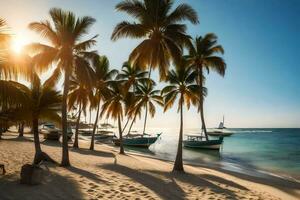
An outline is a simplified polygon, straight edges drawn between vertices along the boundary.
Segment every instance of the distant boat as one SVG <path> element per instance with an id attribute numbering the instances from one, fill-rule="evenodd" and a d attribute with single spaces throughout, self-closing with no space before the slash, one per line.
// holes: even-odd
<path id="1" fill-rule="evenodd" d="M 201 149 L 219 150 L 223 142 L 223 137 L 218 138 L 220 139 L 206 140 L 206 138 L 204 136 L 200 135 L 186 135 L 187 137 L 187 139 L 183 141 L 184 147 L 190 148 Z"/>
<path id="2" fill-rule="evenodd" d="M 220 136 L 227 137 L 225 136 L 230 136 L 234 133 L 226 131 L 227 128 L 224 125 L 224 115 L 223 117 L 223 121 L 221 122 L 220 123 L 217 129 L 216 129 L 212 131 L 207 132 L 207 135 L 212 136 Z"/>
<path id="3" fill-rule="evenodd" d="M 154 136 L 152 136 L 147 134 L 141 135 L 143 134 L 129 134 L 123 137 L 123 145 L 128 146 L 142 147 L 147 148 L 154 143 L 155 143 L 161 134 L 161 133 Z M 119 138 L 115 138 L 114 137 L 113 142 L 116 146 L 119 146 L 120 144 L 120 140 Z"/>

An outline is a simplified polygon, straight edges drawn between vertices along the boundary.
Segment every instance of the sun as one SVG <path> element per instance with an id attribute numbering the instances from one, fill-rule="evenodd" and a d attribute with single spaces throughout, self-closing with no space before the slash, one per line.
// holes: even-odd
<path id="1" fill-rule="evenodd" d="M 25 45 L 29 43 L 28 42 L 25 37 L 23 37 L 19 35 L 14 35 L 16 36 L 13 36 L 11 44 L 11 48 L 13 51 L 14 52 L 18 54 L 21 53 Z"/>

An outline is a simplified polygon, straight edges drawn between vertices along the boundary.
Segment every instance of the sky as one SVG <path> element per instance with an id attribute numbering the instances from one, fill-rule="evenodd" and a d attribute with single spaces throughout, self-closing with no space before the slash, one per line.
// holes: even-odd
<path id="1" fill-rule="evenodd" d="M 289 127 L 300 127 L 300 65 L 298 61 L 300 54 L 300 1 L 296 0 L 207 0 L 175 0 L 174 7 L 181 3 L 190 4 L 198 13 L 201 24 L 195 25 L 188 23 L 188 33 L 193 37 L 212 32 L 218 36 L 218 41 L 225 49 L 224 58 L 227 64 L 226 76 L 222 77 L 211 71 L 207 76 L 206 86 L 208 89 L 208 95 L 205 101 L 205 114 L 208 127 L 216 127 L 224 114 L 226 127 L 256 128 Z M 121 39 L 115 42 L 109 39 L 116 24 L 124 20 L 135 21 L 124 13 L 115 12 L 115 6 L 120 0 L 39 0 L 14 0 L 6 1 L 0 0 L 0 17 L 5 19 L 20 43 L 24 44 L 43 40 L 36 34 L 26 28 L 30 22 L 43 20 L 49 18 L 48 12 L 51 7 L 58 7 L 75 12 L 78 17 L 88 15 L 94 17 L 97 21 L 91 29 L 89 37 L 99 33 L 98 43 L 95 48 L 100 54 L 108 56 L 112 68 L 120 69 L 123 62 L 127 60 L 129 54 L 140 41 L 132 39 Z M 179 127 L 179 116 L 176 105 L 174 108 L 164 113 L 162 109 L 158 107 L 155 118 L 148 120 L 147 127 Z M 201 128 L 200 116 L 195 108 L 184 111 L 184 128 Z M 153 78 L 158 81 L 158 74 L 154 71 Z M 142 126 L 142 120 L 137 122 L 136 127 Z M 164 83 L 159 83 L 158 88 L 164 87 Z"/>

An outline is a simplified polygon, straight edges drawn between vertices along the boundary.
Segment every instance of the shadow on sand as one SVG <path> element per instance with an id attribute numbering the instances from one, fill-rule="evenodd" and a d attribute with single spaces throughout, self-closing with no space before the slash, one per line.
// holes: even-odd
<path id="1" fill-rule="evenodd" d="M 92 150 L 79 148 L 70 148 L 69 150 L 73 152 L 74 152 L 85 155 L 90 155 L 104 157 L 110 157 L 114 158 L 115 156 L 116 155 L 110 152 L 96 150 Z"/>
<path id="2" fill-rule="evenodd" d="M 0 182 L 0 200 L 13 199 L 71 199 L 83 199 L 84 197 L 80 191 L 78 183 L 74 180 L 67 178 L 69 177 L 59 175 L 59 174 L 51 172 L 52 173 L 45 178 L 46 179 L 42 184 L 33 186 L 25 185 L 21 185 L 19 182 L 19 176 L 13 175 L 1 177 Z"/>

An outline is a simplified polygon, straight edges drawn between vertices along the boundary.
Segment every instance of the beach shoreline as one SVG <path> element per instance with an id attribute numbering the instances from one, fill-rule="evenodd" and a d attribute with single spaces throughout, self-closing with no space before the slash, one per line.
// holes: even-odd
<path id="1" fill-rule="evenodd" d="M 80 140 L 80 149 L 76 149 L 70 148 L 70 156 L 72 167 L 66 168 L 55 166 L 49 164 L 49 175 L 43 184 L 38 186 L 28 187 L 19 184 L 19 174 L 22 165 L 32 161 L 34 150 L 31 134 L 26 134 L 24 138 L 17 138 L 17 133 L 4 133 L 0 142 L 0 163 L 4 163 L 7 170 L 7 175 L 0 177 L 0 196 L 4 199 L 21 199 L 26 194 L 26 198 L 31 199 L 38 196 L 42 196 L 46 199 L 68 199 L 72 198 L 77 199 L 134 199 L 138 197 L 142 199 L 256 199 L 300 199 L 300 184 L 276 177 L 255 177 L 244 174 L 231 172 L 217 167 L 205 166 L 185 165 L 186 174 L 181 174 L 171 173 L 172 167 L 172 162 L 133 153 L 130 152 L 125 155 L 118 155 L 118 149 L 107 145 L 101 144 L 95 144 L 95 151 L 88 151 L 88 141 Z M 59 162 L 61 157 L 61 150 L 60 143 L 54 142 L 42 141 L 42 149 Z M 62 187 L 66 184 L 70 186 L 67 188 Z"/>

